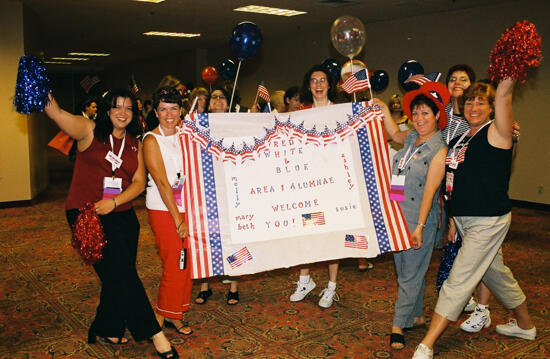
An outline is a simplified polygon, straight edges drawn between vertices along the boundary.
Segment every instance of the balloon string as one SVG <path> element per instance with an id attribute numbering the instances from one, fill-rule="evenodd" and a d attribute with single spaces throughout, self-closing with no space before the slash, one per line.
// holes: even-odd
<path id="1" fill-rule="evenodd" d="M 238 79 L 240 69 L 242 61 L 243 60 L 239 60 L 239 65 L 238 63 L 237 71 L 233 86 L 231 98 L 229 107 L 228 112 L 231 112 L 234 95 L 237 81 Z"/>
<path id="2" fill-rule="evenodd" d="M 353 65 L 353 57 L 354 56 L 350 57 L 350 66 L 351 76 L 354 76 Z M 357 102 L 356 97 L 356 92 L 353 92 L 353 96 L 354 102 Z"/>

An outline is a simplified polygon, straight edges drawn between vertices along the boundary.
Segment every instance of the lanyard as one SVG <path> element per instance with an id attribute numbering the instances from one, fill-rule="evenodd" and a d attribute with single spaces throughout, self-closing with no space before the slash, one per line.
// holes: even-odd
<path id="1" fill-rule="evenodd" d="M 183 171 L 181 166 L 178 164 L 183 164 L 178 161 L 177 156 L 173 155 L 172 151 L 169 151 L 168 155 L 172 161 L 177 171 L 177 177 L 179 180 Z M 179 127 L 176 127 L 176 133 L 172 135 L 166 136 L 163 131 L 160 125 L 158 127 L 160 134 L 164 137 L 166 137 L 173 136 L 172 147 L 176 149 L 178 148 L 177 144 L 177 140 L 178 136 L 177 135 L 179 131 Z"/>
<path id="2" fill-rule="evenodd" d="M 451 152 L 451 158 L 455 159 L 456 155 L 456 150 L 457 148 L 468 134 L 470 133 L 471 129 L 468 129 L 460 138 L 454 146 Z M 492 121 L 490 121 L 486 123 L 473 134 L 461 147 L 466 147 L 469 143 L 485 126 L 489 125 Z"/>
<path id="3" fill-rule="evenodd" d="M 399 164 L 398 167 L 399 173 L 401 172 L 410 161 L 417 152 L 423 147 L 426 142 L 423 142 L 407 159 L 407 157 L 412 148 L 413 147 L 409 147 L 403 158 L 401 159 Z"/>
<path id="4" fill-rule="evenodd" d="M 119 152 L 117 156 L 120 160 L 125 146 L 125 135 L 124 135 Z M 110 141 L 111 149 L 114 153 L 113 137 L 111 133 L 109 137 Z M 117 168 L 115 164 L 112 164 L 112 169 L 113 175 L 114 177 L 114 172 L 116 169 Z"/>

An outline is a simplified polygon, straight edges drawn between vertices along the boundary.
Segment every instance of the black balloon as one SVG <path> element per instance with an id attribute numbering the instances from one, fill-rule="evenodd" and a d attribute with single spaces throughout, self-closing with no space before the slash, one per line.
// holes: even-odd
<path id="1" fill-rule="evenodd" d="M 232 50 L 238 58 L 241 61 L 254 55 L 259 48 L 262 42 L 262 37 L 261 32 L 258 26 L 251 22 L 241 22 L 233 29 L 230 40 L 230 43 Z"/>
<path id="2" fill-rule="evenodd" d="M 370 78 L 371 88 L 375 91 L 377 92 L 382 91 L 386 89 L 389 83 L 389 76 L 387 72 L 383 70 L 376 70 Z"/>
<path id="3" fill-rule="evenodd" d="M 414 60 L 409 60 L 401 65 L 398 71 L 398 79 L 399 83 L 405 90 L 409 91 L 419 86 L 414 86 L 414 83 L 410 84 L 404 83 L 410 76 L 424 73 L 424 69 L 422 65 L 418 62 Z"/>
<path id="4" fill-rule="evenodd" d="M 330 73 L 335 81 L 336 82 L 340 81 L 341 71 L 341 67 L 335 59 L 326 59 L 322 64 L 323 66 L 327 68 Z"/>
<path id="5" fill-rule="evenodd" d="M 226 59 L 221 62 L 218 68 L 219 71 L 223 78 L 227 80 L 234 80 L 236 75 L 236 71 L 237 69 L 235 63 L 230 59 Z"/>

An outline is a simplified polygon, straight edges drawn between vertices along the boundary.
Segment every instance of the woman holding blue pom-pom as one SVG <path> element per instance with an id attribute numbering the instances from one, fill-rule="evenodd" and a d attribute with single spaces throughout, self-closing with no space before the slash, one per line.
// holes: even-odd
<path id="1" fill-rule="evenodd" d="M 127 327 L 136 341 L 151 338 L 159 356 L 163 358 L 178 358 L 178 353 L 171 345 L 160 328 L 135 267 L 139 230 L 139 224 L 131 203 L 145 188 L 145 171 L 141 144 L 136 137 L 142 132 L 139 124 L 136 100 L 131 93 L 125 90 L 116 90 L 107 94 L 104 98 L 95 122 L 84 117 L 71 114 L 61 109 L 52 96 L 44 109 L 46 114 L 66 133 L 77 142 L 77 152 L 72 182 L 66 204 L 67 218 L 70 225 L 74 224 L 81 210 L 89 202 L 93 203 L 96 212 L 99 216 L 107 242 L 101 253 L 103 257 L 93 266 L 102 283 L 100 300 L 95 317 L 89 329 L 88 343 L 92 344 L 96 342 L 96 335 L 101 337 L 109 344 L 126 344 L 129 340 L 123 337 Z"/>

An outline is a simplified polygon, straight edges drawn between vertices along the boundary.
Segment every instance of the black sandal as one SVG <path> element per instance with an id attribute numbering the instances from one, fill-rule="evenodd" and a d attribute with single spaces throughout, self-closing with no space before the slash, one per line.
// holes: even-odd
<path id="1" fill-rule="evenodd" d="M 109 339 L 109 337 L 100 336 L 90 329 L 88 332 L 88 336 L 87 340 L 88 344 L 95 344 L 97 341 L 97 336 L 99 336 L 105 342 L 112 345 L 122 345 L 126 344 L 130 341 L 129 340 L 121 336 L 122 337 L 116 337 L 116 340 Z M 126 339 L 125 341 L 123 340 Z"/>
<path id="2" fill-rule="evenodd" d="M 179 355 L 175 348 L 172 345 L 170 351 L 162 353 L 161 353 L 157 351 L 157 355 L 161 358 L 164 359 L 178 359 L 179 357 Z"/>
<path id="3" fill-rule="evenodd" d="M 238 291 L 234 292 L 228 291 L 227 295 L 227 299 L 226 301 L 227 305 L 235 305 L 239 303 L 239 295 Z M 231 302 L 229 301 L 235 301 L 233 302 L 229 303 Z"/>
<path id="4" fill-rule="evenodd" d="M 190 335 L 193 333 L 193 329 L 185 323 L 183 321 L 182 324 L 180 327 L 175 326 L 177 325 L 172 322 L 167 320 L 164 320 L 164 326 L 167 327 L 175 329 L 179 334 L 186 335 Z M 188 328 L 188 330 L 183 330 L 186 328 Z"/>
<path id="5" fill-rule="evenodd" d="M 205 304 L 210 296 L 213 294 L 211 289 L 209 288 L 208 290 L 204 291 L 200 291 L 196 299 L 195 298 L 195 303 L 201 305 Z M 200 301 L 196 301 L 200 299 L 202 301 L 198 302 Z"/>
<path id="6" fill-rule="evenodd" d="M 405 339 L 403 334 L 397 333 L 391 333 L 390 336 L 390 347 L 395 350 L 400 350 L 404 348 L 405 344 Z M 394 344 L 399 344 L 403 345 L 399 347 L 394 347 L 393 343 Z"/>

